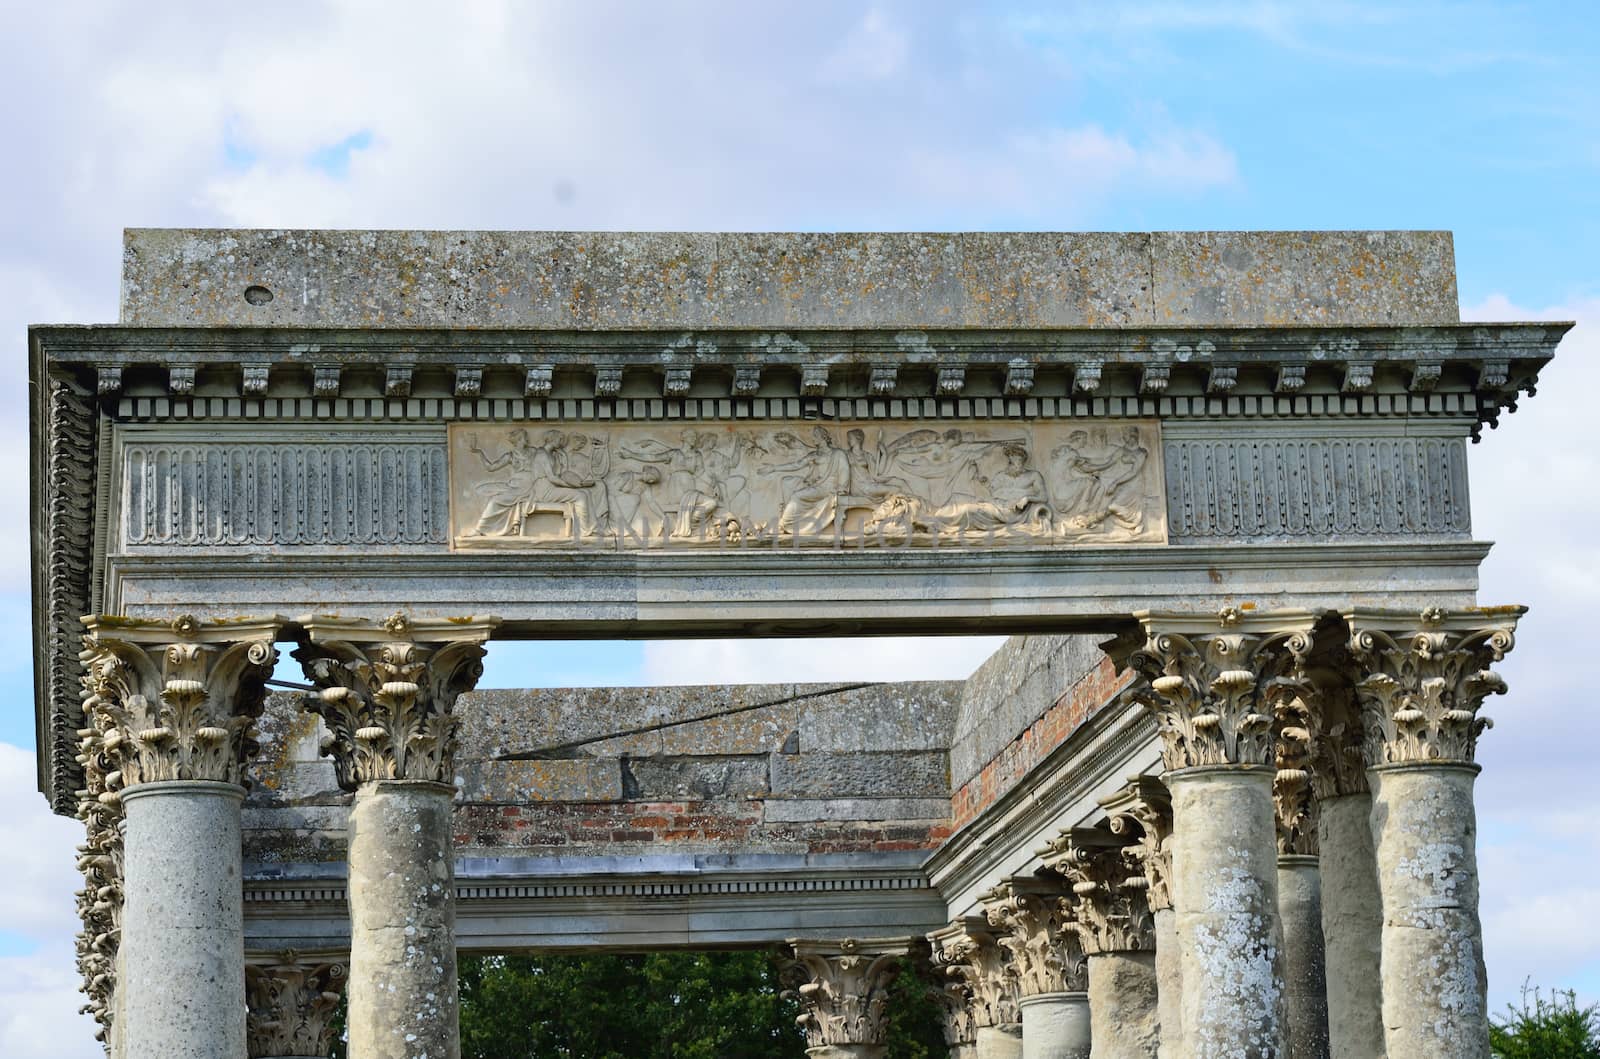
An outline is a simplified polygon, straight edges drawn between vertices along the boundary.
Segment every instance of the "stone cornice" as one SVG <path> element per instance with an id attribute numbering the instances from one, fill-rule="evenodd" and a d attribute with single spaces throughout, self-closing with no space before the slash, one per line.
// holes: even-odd
<path id="1" fill-rule="evenodd" d="M 1570 324 L 1540 322 L 1372 328 L 1165 328 L 1013 330 L 606 331 L 208 328 L 38 327 L 31 332 L 44 364 L 83 393 L 181 398 L 290 399 L 371 397 L 393 399 L 801 398 L 1144 397 L 1197 395 L 1211 397 L 1421 394 L 1471 394 L 1477 419 L 1491 423 L 1524 392 L 1530 392 Z"/>

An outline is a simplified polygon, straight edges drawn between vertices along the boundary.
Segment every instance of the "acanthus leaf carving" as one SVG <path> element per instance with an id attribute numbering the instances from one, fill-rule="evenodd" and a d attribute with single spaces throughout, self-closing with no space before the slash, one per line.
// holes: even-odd
<path id="1" fill-rule="evenodd" d="M 1277 702 L 1273 789 L 1278 851 L 1280 855 L 1303 855 L 1314 856 L 1318 853 L 1317 800 L 1313 778 L 1316 724 L 1311 707 L 1303 697 L 1287 697 Z"/>
<path id="2" fill-rule="evenodd" d="M 322 717 L 328 730 L 321 753 L 333 758 L 339 784 L 347 791 L 380 779 L 453 783 L 456 720 L 452 712 L 457 696 L 472 689 L 482 673 L 483 644 L 495 623 L 491 618 L 417 622 L 398 614 L 380 623 L 332 619 L 312 619 L 305 623 L 306 638 L 293 654 L 319 692 L 309 706 Z"/>
<path id="3" fill-rule="evenodd" d="M 250 959 L 246 965 L 247 1044 L 250 1057 L 328 1055 L 336 1031 L 333 1018 L 339 1007 L 349 968 L 344 958 L 304 956 L 288 951 L 267 959 Z"/>
<path id="4" fill-rule="evenodd" d="M 997 929 L 996 939 L 1009 953 L 1020 996 L 1087 990 L 1087 963 L 1077 931 L 1072 923 L 1072 906 L 1059 884 L 1047 880 L 1016 878 L 1000 884 L 980 897 L 989 923 Z"/>
<path id="5" fill-rule="evenodd" d="M 89 617 L 82 655 L 85 717 L 98 717 L 103 747 L 120 761 L 119 781 L 122 789 L 149 782 L 203 780 L 245 785 L 245 767 L 257 749 L 252 729 L 263 708 L 265 686 L 277 657 L 274 641 L 281 624 L 277 621 L 204 623 L 185 615 L 170 623 Z"/>
<path id="6" fill-rule="evenodd" d="M 1350 650 L 1359 675 L 1354 688 L 1365 722 L 1368 765 L 1438 762 L 1473 763 L 1478 736 L 1493 723 L 1479 712 L 1487 696 L 1506 692 L 1506 683 L 1491 667 L 1513 649 L 1515 625 L 1522 608 L 1503 608 L 1502 616 L 1487 618 L 1482 610 L 1454 614 L 1430 607 L 1418 616 L 1358 611 L 1345 617 L 1350 629 Z"/>
<path id="7" fill-rule="evenodd" d="M 1107 825 L 1112 834 L 1127 842 L 1126 851 L 1135 860 L 1147 879 L 1146 900 L 1152 912 L 1172 909 L 1172 853 L 1173 821 L 1170 792 L 1157 777 L 1137 775 L 1122 790 L 1099 802 L 1108 814 Z"/>
<path id="8" fill-rule="evenodd" d="M 888 990 L 901 970 L 901 960 L 912 952 L 912 939 L 845 939 L 837 942 L 794 939 L 787 942 L 794 958 L 785 970 L 806 1010 L 796 1019 L 811 1047 L 854 1044 L 883 1044 L 888 1030 Z"/>
<path id="9" fill-rule="evenodd" d="M 1087 956 L 1118 952 L 1155 950 L 1154 922 L 1148 899 L 1149 883 L 1137 858 L 1131 855 L 1127 841 L 1107 828 L 1074 828 L 1062 832 L 1040 855 L 1044 864 L 1067 880 L 1072 913 L 1069 922 Z"/>
<path id="10" fill-rule="evenodd" d="M 1009 952 L 984 918 L 970 915 L 928 935 L 931 948 L 931 964 L 948 992 L 958 992 L 964 1000 L 972 1029 L 1014 1024 L 1021 1020 L 1017 1005 L 1017 981 L 1009 962 Z"/>
<path id="11" fill-rule="evenodd" d="M 121 782 L 121 761 L 114 747 L 107 747 L 108 719 L 102 712 L 89 718 L 90 726 L 80 731 L 80 762 L 85 786 L 77 792 L 79 817 L 85 824 L 86 838 L 77 851 L 77 865 L 84 878 L 84 887 L 75 894 L 82 927 L 76 938 L 77 961 L 87 1002 L 81 1010 L 97 1023 L 96 1036 L 109 1050 L 115 1010 L 116 973 L 123 904 L 123 866 L 122 809 L 117 790 Z"/>
<path id="12" fill-rule="evenodd" d="M 1157 718 L 1165 767 L 1172 769 L 1218 765 L 1271 765 L 1273 761 L 1273 708 L 1284 697 L 1303 693 L 1301 662 L 1312 648 L 1310 615 L 1247 615 L 1227 607 L 1212 622 L 1198 615 L 1143 615 L 1147 643 L 1131 655 L 1130 664 L 1146 679 L 1124 694 L 1153 712 Z"/>

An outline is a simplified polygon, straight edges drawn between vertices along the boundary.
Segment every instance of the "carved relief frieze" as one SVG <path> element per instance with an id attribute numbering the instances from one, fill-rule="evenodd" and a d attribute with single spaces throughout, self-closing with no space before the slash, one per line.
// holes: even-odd
<path id="1" fill-rule="evenodd" d="M 452 539 L 457 548 L 599 547 L 612 548 L 798 546 L 980 546 L 1162 543 L 1165 539 L 1165 499 L 1157 428 L 1153 423 L 1127 421 L 1094 425 L 978 422 L 938 429 L 868 423 L 770 427 L 721 424 L 668 429 L 657 424 L 575 429 L 453 423 L 450 432 Z"/>
<path id="2" fill-rule="evenodd" d="M 454 781 L 453 755 L 456 744 L 456 719 L 451 712 L 459 695 L 472 689 L 483 672 L 484 643 L 495 623 L 492 619 L 414 620 L 398 613 L 381 622 L 315 617 L 303 623 L 306 638 L 293 653 L 319 694 L 308 703 L 325 721 L 328 731 L 320 750 L 334 760 L 339 785 L 347 791 L 376 780 L 406 780 L 450 783 Z"/>

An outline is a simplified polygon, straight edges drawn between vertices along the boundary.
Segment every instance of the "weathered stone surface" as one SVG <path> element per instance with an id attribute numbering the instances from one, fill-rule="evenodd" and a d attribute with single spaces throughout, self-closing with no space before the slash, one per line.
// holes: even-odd
<path id="1" fill-rule="evenodd" d="M 1367 312 L 1397 322 L 1450 322 L 1458 319 L 1453 243 L 1449 232 L 1157 232 L 1151 236 L 1156 324 L 1179 324 L 1225 320 L 1240 326 L 1315 326 L 1353 323 Z"/>
<path id="2" fill-rule="evenodd" d="M 881 799 L 829 798 L 825 799 L 771 799 L 765 805 L 765 818 L 769 823 L 784 822 L 868 820 L 897 821 L 924 820 L 947 821 L 950 809 L 948 798 L 889 798 Z"/>
<path id="3" fill-rule="evenodd" d="M 1083 992 L 1037 994 L 1023 997 L 1020 1002 L 1022 1021 L 1022 1059 L 1090 1059 L 1092 1029 L 1089 996 Z"/>
<path id="4" fill-rule="evenodd" d="M 1075 683 L 1102 663 L 1104 656 L 1097 646 L 1104 636 L 1013 636 L 979 667 L 965 683 L 949 751 L 952 787 L 961 787 Z"/>
<path id="5" fill-rule="evenodd" d="M 1329 1059 L 1329 1009 L 1322 918 L 1322 879 L 1315 856 L 1280 856 L 1278 878 L 1279 906 L 1283 929 L 1285 1009 L 1287 1059 Z"/>
<path id="6" fill-rule="evenodd" d="M 124 1059 L 215 1059 L 220 1056 L 245 1056 L 246 1048 L 239 806 L 244 790 L 232 784 L 198 781 L 147 783 L 126 792 L 125 895 L 119 963 L 118 1019 Z"/>
<path id="7" fill-rule="evenodd" d="M 460 1055 L 450 788 L 428 783 L 378 781 L 362 785 L 352 810 L 349 867 L 351 934 L 348 1038 L 350 1053 L 372 1059 L 457 1059 Z"/>
<path id="8" fill-rule="evenodd" d="M 1094 1059 L 1156 1059 L 1161 1035 L 1158 1007 L 1158 983 L 1154 952 L 1117 951 L 1090 956 L 1088 992 Z"/>
<path id="9" fill-rule="evenodd" d="M 623 797 L 624 785 L 622 770 L 618 758 L 582 758 L 563 760 L 501 761 L 462 762 L 456 771 L 474 800 L 495 803 L 517 803 L 547 801 L 611 801 Z"/>
<path id="10" fill-rule="evenodd" d="M 1370 818 L 1372 805 L 1370 793 L 1363 791 L 1322 800 L 1319 810 L 1319 861 L 1322 878 L 1322 934 L 1324 939 L 1331 1059 L 1369 1059 L 1384 1055 L 1380 964 L 1382 915 Z"/>
<path id="11" fill-rule="evenodd" d="M 703 755 L 629 759 L 622 760 L 623 796 L 631 800 L 712 800 L 765 797 L 770 789 L 769 759 L 763 755 Z"/>
<path id="12" fill-rule="evenodd" d="M 1415 763 L 1371 769 L 1373 809 L 1372 820 L 1383 920 L 1381 964 L 1383 1016 L 1387 1059 L 1490 1059 L 1490 1052 L 1476 857 L 1476 817 L 1472 794 L 1477 767 L 1459 763 Z"/>
<path id="13" fill-rule="evenodd" d="M 1179 838 L 1173 857 L 1174 908 L 1182 958 L 1184 1051 L 1190 1059 L 1279 1059 L 1284 1049 L 1282 962 L 1282 934 L 1277 904 L 1277 857 L 1271 788 L 1272 770 L 1264 767 L 1220 766 L 1169 771 L 1164 778 L 1172 794 L 1174 831 Z"/>
<path id="14" fill-rule="evenodd" d="M 1154 912 L 1156 939 L 1155 967 L 1158 993 L 1158 1015 L 1160 1030 L 1159 1059 L 1186 1059 L 1183 1042 L 1183 993 L 1182 962 L 1174 909 L 1167 907 Z"/>
<path id="15" fill-rule="evenodd" d="M 805 327 L 1119 327 L 1153 323 L 1199 325 L 1436 323 L 1456 320 L 1453 246 L 1448 232 L 963 233 L 640 233 L 335 231 L 131 229 L 125 235 L 121 321 L 127 325 L 620 328 Z"/>
<path id="16" fill-rule="evenodd" d="M 949 795 L 948 761 L 945 754 L 937 751 L 918 752 L 852 752 L 775 755 L 772 759 L 772 793 L 774 797 L 853 797 L 857 798 Z"/>
<path id="17" fill-rule="evenodd" d="M 973 1059 L 1020 1059 L 1023 1054 L 1022 1028 L 1020 1023 L 1003 1026 L 986 1026 L 977 1028 L 977 1037 L 973 1052 Z"/>

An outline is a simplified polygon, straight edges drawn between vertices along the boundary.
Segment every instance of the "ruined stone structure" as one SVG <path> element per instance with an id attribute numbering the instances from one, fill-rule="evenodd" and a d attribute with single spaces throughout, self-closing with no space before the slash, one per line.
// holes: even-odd
<path id="1" fill-rule="evenodd" d="M 1474 751 L 1521 608 L 1479 604 L 1467 487 L 1467 444 L 1533 388 L 1565 325 L 1459 323 L 1450 238 L 1440 232 L 811 235 L 130 231 L 119 325 L 32 330 L 35 615 L 40 787 L 55 810 L 84 820 L 81 964 L 89 1006 L 115 1059 L 325 1055 L 331 1012 L 346 994 L 350 1054 L 358 1059 L 456 1057 L 458 951 L 770 947 L 791 957 L 813 1055 L 880 1056 L 887 989 L 932 988 L 954 1057 L 1337 1058 L 1487 1059 L 1474 840 Z M 967 681 L 637 689 L 477 690 L 485 653 L 513 638 L 845 635 L 977 633 L 1014 636 Z M 273 686 L 293 657 L 308 691 Z"/>

